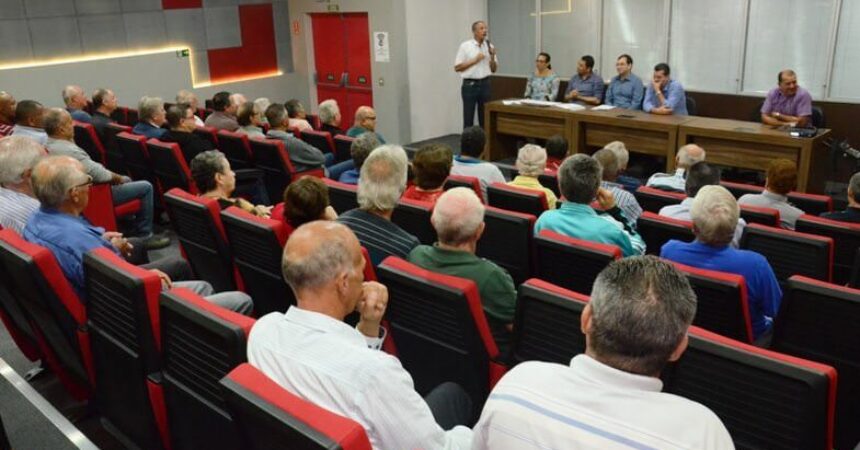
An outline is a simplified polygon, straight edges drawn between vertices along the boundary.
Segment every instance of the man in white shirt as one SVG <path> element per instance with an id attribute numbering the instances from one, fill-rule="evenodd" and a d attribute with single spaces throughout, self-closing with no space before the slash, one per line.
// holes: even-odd
<path id="1" fill-rule="evenodd" d="M 475 126 L 464 129 L 461 135 L 461 150 L 460 155 L 454 157 L 451 173 L 453 175 L 468 176 L 478 178 L 482 193 L 482 197 L 485 203 L 487 202 L 487 186 L 494 183 L 506 183 L 506 180 L 498 167 L 494 164 L 484 161 L 480 159 L 484 150 L 486 139 L 485 134 L 482 128 Z"/>
<path id="2" fill-rule="evenodd" d="M 732 439 L 719 418 L 703 405 L 672 394 L 661 393 L 662 385 L 659 375 L 666 363 L 680 358 L 688 343 L 687 331 L 695 315 L 696 298 L 686 278 L 669 263 L 652 256 L 626 258 L 610 264 L 595 280 L 590 301 L 581 315 L 581 328 L 586 337 L 586 353 L 575 356 L 569 365 L 533 361 L 520 364 L 505 375 L 492 391 L 474 431 L 473 449 L 513 450 L 534 449 L 734 449 Z"/>
<path id="3" fill-rule="evenodd" d="M 30 216 L 39 208 L 40 204 L 33 193 L 30 181 L 31 170 L 41 158 L 47 155 L 47 151 L 35 141 L 27 137 L 21 136 L 11 136 L 0 139 L 0 226 L 12 229 L 21 234 L 26 223 Z"/>
<path id="4" fill-rule="evenodd" d="M 674 174 L 656 173 L 650 177 L 646 184 L 647 186 L 667 190 L 679 192 L 684 192 L 685 188 L 685 171 L 695 163 L 705 160 L 706 153 L 704 149 L 694 144 L 688 144 L 681 147 L 676 154 L 676 170 Z"/>
<path id="5" fill-rule="evenodd" d="M 474 125 L 474 116 L 477 108 L 478 117 L 480 126 L 484 128 L 484 115 L 483 110 L 484 104 L 490 100 L 489 76 L 497 70 L 497 60 L 495 47 L 487 40 L 488 28 L 484 21 L 476 21 L 472 25 L 473 38 L 462 43 L 456 55 L 454 70 L 459 73 L 463 81 L 461 89 L 461 95 L 463 100 L 464 114 L 463 129 Z"/>
<path id="6" fill-rule="evenodd" d="M 468 422 L 472 414 L 471 402 L 463 389 L 453 383 L 446 383 L 436 388 L 423 400 L 414 389 L 413 382 L 396 357 L 379 351 L 385 332 L 379 325 L 388 301 L 387 289 L 378 282 L 363 282 L 364 260 L 358 240 L 346 226 L 329 220 L 307 223 L 295 230 L 286 244 L 282 264 L 284 277 L 296 293 L 297 305 L 290 307 L 285 314 L 275 312 L 260 318 L 251 331 L 248 343 L 248 361 L 291 392 L 315 404 L 356 421 L 363 425 L 374 449 L 467 449 L 470 445 L 473 431 L 460 425 Z M 359 312 L 361 317 L 355 329 L 343 322 L 344 317 L 354 311 Z"/>

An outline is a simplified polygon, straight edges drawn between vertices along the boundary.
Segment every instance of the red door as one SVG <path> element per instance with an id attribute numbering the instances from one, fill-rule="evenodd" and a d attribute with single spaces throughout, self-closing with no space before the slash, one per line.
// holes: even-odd
<path id="1" fill-rule="evenodd" d="M 318 101 L 334 99 L 338 102 L 343 117 L 341 127 L 345 129 L 351 126 L 355 111 L 360 105 L 373 106 L 369 29 L 367 13 L 312 14 L 313 35 Z"/>

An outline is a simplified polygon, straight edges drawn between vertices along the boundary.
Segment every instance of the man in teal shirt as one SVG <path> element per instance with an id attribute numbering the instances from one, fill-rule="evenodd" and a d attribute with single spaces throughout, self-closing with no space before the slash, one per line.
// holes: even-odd
<path id="1" fill-rule="evenodd" d="M 387 143 L 380 134 L 375 132 L 377 116 L 374 109 L 368 106 L 361 106 L 356 110 L 355 117 L 355 121 L 353 126 L 347 130 L 347 136 L 355 138 L 367 132 L 374 132 L 381 145 Z"/>
<path id="2" fill-rule="evenodd" d="M 585 154 L 576 154 L 566 159 L 558 171 L 559 186 L 561 193 L 566 200 L 559 209 L 546 211 L 540 216 L 535 225 L 535 234 L 545 229 L 575 238 L 619 246 L 624 256 L 644 255 L 646 246 L 643 239 L 636 231 L 631 220 L 625 217 L 616 204 L 612 193 L 600 187 L 602 176 L 602 168 L 597 160 Z M 604 212 L 597 213 L 590 205 L 595 196 Z"/>
<path id="3" fill-rule="evenodd" d="M 433 246 L 421 245 L 413 249 L 408 256 L 409 261 L 427 270 L 472 280 L 478 287 L 484 312 L 489 326 L 502 355 L 506 355 L 509 345 L 513 319 L 516 307 L 517 291 L 511 276 L 505 270 L 494 263 L 475 255 L 477 243 L 484 230 L 484 206 L 473 190 L 466 188 L 455 188 L 447 191 L 437 200 L 431 219 L 438 236 L 438 242 Z"/>

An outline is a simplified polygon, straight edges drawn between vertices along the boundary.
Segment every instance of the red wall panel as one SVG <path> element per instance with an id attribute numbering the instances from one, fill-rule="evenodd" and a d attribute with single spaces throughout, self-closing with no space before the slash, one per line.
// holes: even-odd
<path id="1" fill-rule="evenodd" d="M 237 47 L 211 50 L 207 51 L 209 65 L 210 81 L 215 82 L 251 75 L 276 72 L 278 68 L 272 8 L 271 4 L 262 4 L 258 5 L 239 5 L 239 11 L 242 42 L 242 47 Z"/>
<path id="2" fill-rule="evenodd" d="M 202 0 L 162 0 L 162 5 L 163 9 L 167 10 L 174 9 L 179 9 L 202 8 Z"/>

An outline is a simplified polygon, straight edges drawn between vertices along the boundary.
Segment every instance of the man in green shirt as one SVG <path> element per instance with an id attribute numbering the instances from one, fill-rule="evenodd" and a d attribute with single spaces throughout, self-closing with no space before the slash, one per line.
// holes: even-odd
<path id="1" fill-rule="evenodd" d="M 475 255 L 476 245 L 484 230 L 484 206 L 473 190 L 466 188 L 455 188 L 447 191 L 437 200 L 431 219 L 438 236 L 438 242 L 433 246 L 421 245 L 413 249 L 408 256 L 409 261 L 425 269 L 474 281 L 478 288 L 486 319 L 502 355 L 506 354 L 509 346 L 513 319 L 516 307 L 517 293 L 513 280 L 506 270 L 491 262 Z"/>
<path id="2" fill-rule="evenodd" d="M 347 136 L 356 138 L 367 132 L 372 132 L 376 134 L 378 141 L 382 144 L 387 144 L 383 137 L 379 133 L 375 131 L 377 118 L 375 110 L 371 107 L 367 106 L 361 106 L 356 110 L 355 117 L 355 121 L 353 126 L 347 130 Z"/>

